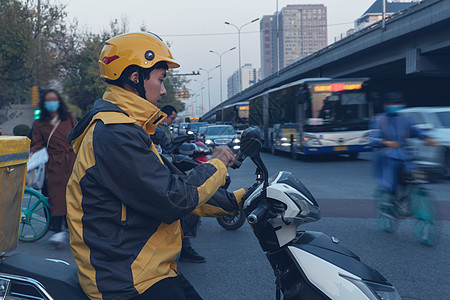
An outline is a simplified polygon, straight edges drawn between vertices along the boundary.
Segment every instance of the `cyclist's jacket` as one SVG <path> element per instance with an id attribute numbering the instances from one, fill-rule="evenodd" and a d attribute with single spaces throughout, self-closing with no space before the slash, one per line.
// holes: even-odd
<path id="1" fill-rule="evenodd" d="M 184 175 L 171 165 L 164 164 L 149 136 L 154 133 L 155 127 L 165 116 L 157 107 L 139 96 L 114 85 L 109 85 L 102 99 L 97 100 L 90 111 L 71 132 L 69 139 L 77 155 L 73 171 L 67 186 L 67 216 L 70 233 L 70 245 L 73 256 L 77 264 L 80 283 L 85 293 L 92 299 L 129 299 L 142 293 L 155 283 L 165 278 L 177 276 L 175 260 L 180 251 L 182 235 L 179 219 L 192 211 L 201 216 L 218 216 L 237 210 L 243 194 L 243 189 L 230 193 L 218 188 L 224 184 L 227 171 L 225 165 L 217 158 L 196 167 L 189 175 Z"/>

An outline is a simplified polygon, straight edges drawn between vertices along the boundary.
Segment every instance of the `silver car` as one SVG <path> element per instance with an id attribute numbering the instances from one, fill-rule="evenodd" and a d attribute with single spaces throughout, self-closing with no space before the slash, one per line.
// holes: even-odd
<path id="1" fill-rule="evenodd" d="M 417 141 L 413 141 L 413 142 L 419 150 L 419 156 L 424 157 L 430 157 L 434 151 L 439 151 L 439 155 L 436 159 L 436 162 L 444 166 L 444 175 L 449 178 L 450 174 L 450 107 L 413 107 L 411 108 L 406 108 L 401 110 L 401 113 L 407 114 L 412 117 L 419 128 L 426 131 L 430 136 L 438 141 L 441 147 L 439 147 L 435 150 L 430 151 L 432 148 L 427 148 Z"/>

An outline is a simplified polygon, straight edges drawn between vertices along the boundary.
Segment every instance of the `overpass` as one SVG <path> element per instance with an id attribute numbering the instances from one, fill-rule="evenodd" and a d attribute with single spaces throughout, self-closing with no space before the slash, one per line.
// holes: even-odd
<path id="1" fill-rule="evenodd" d="M 228 99 L 203 115 L 202 120 L 212 121 L 215 117 L 215 112 L 225 106 L 246 100 L 267 90 L 302 78 L 321 77 L 371 77 L 370 89 L 375 101 L 383 91 L 399 90 L 404 93 L 409 106 L 421 106 L 450 105 L 450 0 L 425 0 L 393 15 L 386 19 L 384 28 L 381 21 L 372 25 L 322 49 L 282 69 L 277 73 L 262 80 L 236 95 Z"/>

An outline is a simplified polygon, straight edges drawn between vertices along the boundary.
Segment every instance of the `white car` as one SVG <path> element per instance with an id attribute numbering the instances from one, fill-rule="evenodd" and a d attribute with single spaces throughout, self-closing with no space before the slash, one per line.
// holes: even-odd
<path id="1" fill-rule="evenodd" d="M 402 109 L 401 112 L 410 115 L 416 123 L 419 128 L 426 131 L 430 136 L 438 141 L 441 146 L 439 149 L 439 155 L 437 162 L 442 164 L 444 168 L 443 172 L 446 177 L 450 177 L 450 107 L 413 107 Z M 428 153 L 422 153 L 419 155 L 426 157 Z"/>

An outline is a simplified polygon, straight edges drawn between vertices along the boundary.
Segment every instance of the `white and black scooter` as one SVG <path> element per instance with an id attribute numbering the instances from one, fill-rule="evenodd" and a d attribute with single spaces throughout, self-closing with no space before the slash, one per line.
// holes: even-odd
<path id="1" fill-rule="evenodd" d="M 337 240 L 319 232 L 305 231 L 298 231 L 297 227 L 303 223 L 317 221 L 320 217 L 320 209 L 315 199 L 305 186 L 289 172 L 282 171 L 269 179 L 267 170 L 259 155 L 262 145 L 262 135 L 260 130 L 254 126 L 244 131 L 241 138 L 241 149 L 236 158 L 234 168 L 238 168 L 246 157 L 250 157 L 256 166 L 257 182 L 244 194 L 244 212 L 255 234 L 273 269 L 276 277 L 276 299 L 281 299 L 281 291 L 286 299 L 301 299 L 314 300 L 319 299 L 366 300 L 401 300 L 400 296 L 394 287 L 378 272 L 360 261 L 359 257 L 349 250 L 338 244 Z"/>

